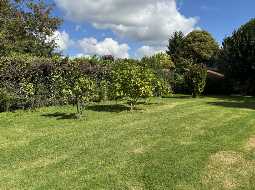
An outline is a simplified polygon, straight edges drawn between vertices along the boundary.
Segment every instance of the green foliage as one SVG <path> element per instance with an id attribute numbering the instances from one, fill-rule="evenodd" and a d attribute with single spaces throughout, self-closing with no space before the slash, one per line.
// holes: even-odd
<path id="1" fill-rule="evenodd" d="M 20 86 L 19 93 L 19 97 L 22 97 L 23 102 L 26 108 L 32 108 L 36 106 L 34 106 L 35 100 L 35 88 L 33 83 L 30 83 L 25 81 L 25 82 L 20 83 L 19 86 Z"/>
<path id="2" fill-rule="evenodd" d="M 167 95 L 172 92 L 171 87 L 173 82 L 173 78 L 174 74 L 175 66 L 171 58 L 168 54 L 164 53 L 159 53 L 150 57 L 146 57 L 142 58 L 139 64 L 145 68 L 149 68 L 153 70 L 157 78 L 157 80 L 154 84 L 155 88 L 154 92 L 155 91 L 154 95 L 157 96 Z"/>
<path id="3" fill-rule="evenodd" d="M 254 88 L 255 76 L 254 74 L 255 70 L 255 19 L 252 19 L 247 23 L 239 28 L 238 30 L 233 32 L 232 36 L 226 38 L 223 43 L 221 52 L 220 53 L 218 63 L 219 68 L 223 71 L 226 77 L 232 84 L 235 90 L 239 93 L 255 95 L 255 86 Z"/>
<path id="4" fill-rule="evenodd" d="M 166 52 L 173 60 L 175 63 L 178 62 L 179 57 L 180 58 L 182 50 L 185 37 L 183 33 L 181 31 L 177 31 L 172 35 L 171 35 L 168 41 L 168 47 L 167 45 L 168 50 Z"/>
<path id="5" fill-rule="evenodd" d="M 62 67 L 60 67 L 56 75 L 55 76 L 56 85 L 60 92 L 60 96 L 65 100 L 65 103 L 72 103 L 76 105 L 77 111 L 77 116 L 79 117 L 81 116 L 86 105 L 91 102 L 95 100 L 96 96 L 97 88 L 96 82 L 90 77 L 82 73 L 80 69 L 79 70 L 79 66 L 76 61 L 71 61 L 66 63 L 67 64 Z"/>
<path id="6" fill-rule="evenodd" d="M 140 65 L 142 65 L 144 67 L 151 68 L 155 70 L 161 70 L 163 69 L 174 70 L 175 66 L 171 58 L 168 54 L 164 53 L 159 53 L 149 57 L 143 57 L 141 60 Z"/>
<path id="7" fill-rule="evenodd" d="M 84 76 L 79 78 L 75 81 L 74 86 L 72 86 L 68 89 L 71 91 L 71 97 L 74 97 L 77 107 L 77 112 L 80 116 L 82 114 L 84 107 L 87 104 L 94 100 L 95 96 L 96 88 L 95 82 L 91 79 L 88 77 Z"/>
<path id="8" fill-rule="evenodd" d="M 195 63 L 204 64 L 208 64 L 209 62 L 219 49 L 218 45 L 211 35 L 211 34 L 205 31 L 193 31 L 186 36 L 183 43 L 182 52 L 182 57 L 186 59 L 192 59 Z"/>
<path id="9" fill-rule="evenodd" d="M 138 62 L 130 60 L 120 60 L 116 62 L 115 63 L 112 68 L 111 79 L 111 88 L 110 90 L 112 99 L 116 99 L 115 100 L 123 98 L 127 98 L 129 103 L 131 107 L 132 110 L 139 98 L 147 98 L 153 96 L 154 88 L 154 83 L 157 77 L 156 76 L 150 69 L 143 67 L 139 66 Z M 159 85 L 157 84 L 157 86 L 161 86 Z"/>
<path id="10" fill-rule="evenodd" d="M 0 56 L 7 56 L 10 52 L 26 53 L 38 56 L 50 57 L 54 54 L 54 50 L 56 46 L 55 41 L 48 38 L 53 35 L 54 31 L 56 31 L 61 23 L 61 21 L 59 18 L 52 16 L 51 11 L 52 13 L 53 6 L 45 4 L 43 0 L 39 1 L 32 0 L 26 1 L 17 1 L 1 0 L 0 13 Z"/>
<path id="11" fill-rule="evenodd" d="M 169 42 L 167 53 L 171 56 L 174 61 L 175 67 L 175 71 L 173 75 L 174 81 L 172 85 L 175 91 L 179 93 L 185 93 L 187 84 L 185 79 L 186 71 L 190 69 L 190 64 L 195 64 L 214 65 L 214 61 L 219 50 L 219 46 L 213 38 L 208 32 L 204 31 L 194 31 L 185 36 L 184 36 L 182 32 L 176 32 L 170 37 Z"/>
<path id="12" fill-rule="evenodd" d="M 172 93 L 169 81 L 169 72 L 173 66 L 172 62 L 166 54 L 159 54 L 143 60 L 139 61 L 129 59 L 123 60 L 119 59 L 115 60 L 96 57 L 89 58 L 69 59 L 68 58 L 62 59 L 58 57 L 54 58 L 47 58 L 30 56 L 27 54 L 13 54 L 10 56 L 0 58 L 0 88 L 6 89 L 10 92 L 17 98 L 15 104 L 11 105 L 12 109 L 30 109 L 44 106 L 68 104 L 76 104 L 78 115 L 81 115 L 83 110 L 88 103 L 111 99 L 117 100 L 120 99 L 127 99 L 133 109 L 139 98 L 145 98 L 153 96 L 166 96 Z"/>
<path id="13" fill-rule="evenodd" d="M 192 96 L 195 98 L 199 96 L 204 90 L 206 84 L 207 74 L 207 70 L 203 65 L 197 64 L 190 64 L 185 75 L 186 84 L 187 84 L 189 88 L 192 93 Z"/>
<path id="14" fill-rule="evenodd" d="M 5 112 L 10 111 L 12 110 L 12 106 L 16 103 L 16 99 L 14 95 L 6 89 L 4 88 L 0 88 L 0 112 Z"/>
<path id="15" fill-rule="evenodd" d="M 16 102 L 12 107 L 17 109 L 20 108 L 29 108 L 45 106 L 49 105 L 53 105 L 56 101 L 56 95 L 57 91 L 55 90 L 54 81 L 53 77 L 55 68 L 60 60 L 56 59 L 45 58 L 41 58 L 27 55 L 14 54 L 7 57 L 0 57 L 0 88 L 8 89 L 10 91 L 17 97 L 19 97 Z"/>

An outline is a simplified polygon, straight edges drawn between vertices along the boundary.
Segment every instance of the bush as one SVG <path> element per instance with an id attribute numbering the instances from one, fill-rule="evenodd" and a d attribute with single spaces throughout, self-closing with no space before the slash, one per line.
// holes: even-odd
<path id="1" fill-rule="evenodd" d="M 204 90 L 206 83 L 207 74 L 207 70 L 203 65 L 197 64 L 191 64 L 188 69 L 185 75 L 186 84 L 187 84 L 191 92 L 193 97 L 195 98 L 201 94 Z"/>
<path id="2" fill-rule="evenodd" d="M 126 99 L 130 105 L 132 109 L 140 98 L 147 98 L 153 96 L 168 96 L 171 92 L 171 86 L 169 80 L 169 75 L 173 66 L 171 61 L 166 54 L 158 54 L 146 60 L 142 61 L 127 59 L 124 60 L 120 59 L 115 60 L 111 57 L 105 57 L 101 58 L 97 57 L 87 58 L 68 59 L 35 57 L 27 55 L 14 54 L 12 56 L 0 58 L 0 89 L 7 89 L 1 95 L 1 110 L 20 109 L 31 109 L 44 106 L 68 104 L 76 104 L 78 114 L 80 116 L 85 105 L 91 102 L 98 102 L 102 100 L 110 100 Z"/>
<path id="3" fill-rule="evenodd" d="M 159 53 L 149 57 L 143 57 L 141 60 L 140 65 L 147 68 L 151 68 L 155 70 L 164 70 L 162 69 L 174 70 L 175 66 L 169 55 L 165 53 Z"/>
<path id="4" fill-rule="evenodd" d="M 97 84 L 93 77 L 86 75 L 86 68 L 81 69 L 81 64 L 77 64 L 77 62 L 75 61 L 67 61 L 65 64 L 58 68 L 58 71 L 57 71 L 55 76 L 54 76 L 56 84 L 56 88 L 60 92 L 59 94 L 62 99 L 66 104 L 71 103 L 75 105 L 76 105 L 77 111 L 77 115 L 79 118 L 82 114 L 84 109 L 87 104 L 98 99 L 97 92 Z"/>
<path id="5" fill-rule="evenodd" d="M 112 69 L 110 82 L 111 84 L 110 90 L 112 99 L 118 100 L 119 99 L 126 98 L 132 109 L 133 109 L 140 97 L 141 98 L 147 98 L 156 95 L 161 95 L 170 92 L 167 88 L 166 84 L 163 80 L 158 78 L 156 74 L 150 68 L 142 67 L 138 61 L 130 60 L 119 60 L 113 65 Z"/>
<path id="6" fill-rule="evenodd" d="M 16 100 L 15 96 L 11 93 L 7 91 L 8 90 L 2 88 L 1 90 L 0 88 L 0 112 L 7 112 L 12 110 L 15 106 Z"/>
<path id="7" fill-rule="evenodd" d="M 35 57 L 27 55 L 14 54 L 7 57 L 0 57 L 0 88 L 4 88 L 9 90 L 17 97 L 16 101 L 17 109 L 21 108 L 28 109 L 44 106 L 53 105 L 58 101 L 55 96 L 56 92 L 54 88 L 54 83 L 53 76 L 55 71 L 55 67 L 59 64 L 60 60 L 58 59 L 52 59 L 40 57 Z"/>
<path id="8" fill-rule="evenodd" d="M 157 96 L 166 96 L 170 93 L 172 93 L 172 86 L 174 83 L 174 75 L 175 65 L 169 55 L 165 53 L 159 53 L 152 56 L 142 58 L 140 62 L 138 63 L 143 67 L 149 69 L 151 69 L 154 73 L 156 75 L 157 79 L 154 84 L 155 84 L 154 95 Z"/>

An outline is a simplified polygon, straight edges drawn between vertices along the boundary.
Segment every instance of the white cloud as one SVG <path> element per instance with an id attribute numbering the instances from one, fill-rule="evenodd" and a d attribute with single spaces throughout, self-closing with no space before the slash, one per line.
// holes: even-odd
<path id="1" fill-rule="evenodd" d="M 56 44 L 57 44 L 58 48 L 60 51 L 64 51 L 68 49 L 73 43 L 73 42 L 70 38 L 69 34 L 67 32 L 63 31 L 64 32 L 57 31 L 56 30 L 54 34 L 51 38 L 50 36 L 51 41 L 52 39 L 55 40 Z"/>
<path id="2" fill-rule="evenodd" d="M 106 38 L 102 41 L 98 41 L 97 39 L 93 38 L 85 38 L 83 39 L 78 41 L 78 43 L 81 49 L 85 55 L 94 55 L 94 54 L 102 56 L 105 55 L 112 55 L 119 58 L 128 58 L 129 56 L 128 49 L 129 51 L 129 46 L 126 44 L 120 44 L 116 41 L 111 38 Z"/>
<path id="3" fill-rule="evenodd" d="M 159 47 L 149 46 L 143 46 L 139 48 L 136 53 L 136 56 L 140 58 L 146 56 L 151 56 L 157 53 L 164 52 L 165 52 L 166 48 Z"/>
<path id="4" fill-rule="evenodd" d="M 178 9 L 176 4 L 176 0 L 77 0 L 73 1 L 67 0 L 55 0 L 58 6 L 64 10 L 67 18 L 71 19 L 78 22 L 88 22 L 98 29 L 109 29 L 121 36 L 129 37 L 134 40 L 140 41 L 146 44 L 161 45 L 165 45 L 170 34 L 177 30 L 181 30 L 185 33 L 188 33 L 197 27 L 198 18 L 192 17 L 188 18 L 181 14 Z"/>

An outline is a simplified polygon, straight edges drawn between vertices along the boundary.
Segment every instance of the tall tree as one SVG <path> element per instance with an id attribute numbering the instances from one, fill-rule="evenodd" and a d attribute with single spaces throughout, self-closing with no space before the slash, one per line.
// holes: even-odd
<path id="1" fill-rule="evenodd" d="M 54 50 L 56 46 L 54 40 L 49 40 L 49 36 L 52 36 L 53 34 L 58 28 L 62 22 L 59 18 L 52 16 L 53 5 L 48 5 L 42 0 L 37 1 L 33 0 L 16 0 L 12 1 L 8 0 L 1 0 L 0 13 L 0 41 L 1 39 L 0 48 L 0 55 L 6 55 L 12 52 L 27 53 L 38 56 L 51 56 L 54 54 Z"/>
<path id="2" fill-rule="evenodd" d="M 217 43 L 211 35 L 211 34 L 205 31 L 201 31 L 195 30 L 187 35 L 184 40 L 182 51 L 182 57 L 186 59 L 192 59 L 194 63 L 205 64 L 207 65 L 219 49 L 219 47 Z"/>
<path id="3" fill-rule="evenodd" d="M 172 34 L 174 35 L 171 35 L 168 41 L 168 45 L 167 48 L 168 48 L 166 52 L 173 60 L 174 62 L 178 62 L 177 61 L 180 57 L 183 45 L 184 39 L 185 38 L 183 33 L 181 31 L 177 31 Z"/>
<path id="4" fill-rule="evenodd" d="M 243 25 L 237 30 L 233 32 L 232 36 L 225 38 L 222 45 L 222 49 L 219 56 L 219 67 L 224 73 L 227 79 L 231 80 L 233 82 L 232 84 L 240 89 L 242 93 L 251 94 L 255 95 L 255 88 L 254 84 L 255 80 L 255 19 L 252 19 L 244 25 Z"/>

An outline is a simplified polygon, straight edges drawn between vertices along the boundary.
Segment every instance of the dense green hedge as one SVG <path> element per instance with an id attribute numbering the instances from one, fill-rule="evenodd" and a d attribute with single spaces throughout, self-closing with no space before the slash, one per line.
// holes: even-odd
<path id="1" fill-rule="evenodd" d="M 78 113 L 90 102 L 97 102 L 102 100 L 125 99 L 133 106 L 139 98 L 146 98 L 152 96 L 163 96 L 171 93 L 171 84 L 167 77 L 162 73 L 171 71 L 168 64 L 172 64 L 165 56 L 161 55 L 157 57 L 152 57 L 142 61 L 127 59 L 114 59 L 110 57 L 99 57 L 71 59 L 58 57 L 54 58 L 35 57 L 27 55 L 14 54 L 14 55 L 0 58 L 0 111 L 9 111 L 19 109 L 31 109 L 43 106 L 59 105 L 66 104 L 76 104 Z M 150 60 L 153 67 L 147 65 Z M 154 65 L 159 64 L 159 66 Z"/>

